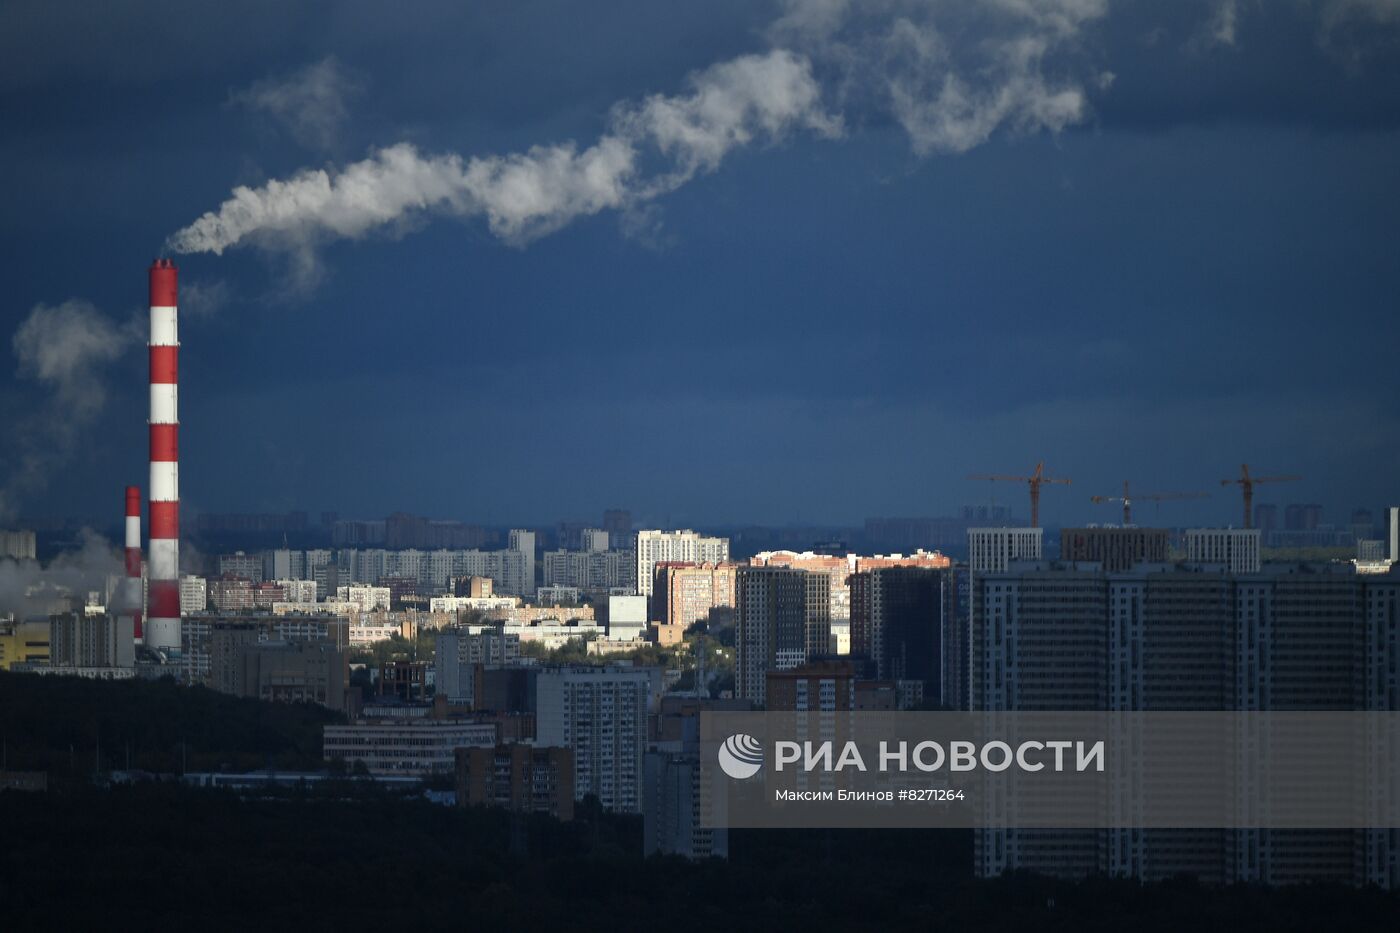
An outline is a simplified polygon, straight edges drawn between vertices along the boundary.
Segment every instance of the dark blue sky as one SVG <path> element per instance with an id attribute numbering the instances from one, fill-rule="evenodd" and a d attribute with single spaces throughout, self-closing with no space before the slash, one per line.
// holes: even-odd
<path id="1" fill-rule="evenodd" d="M 1266 472 L 1301 472 L 1306 481 L 1260 494 L 1261 501 L 1322 501 L 1337 522 L 1353 507 L 1400 502 L 1400 376 L 1400 3 L 1165 4 L 1060 0 L 1081 17 L 1030 72 L 1083 91 L 1085 109 L 1056 133 L 1008 117 L 967 151 L 926 150 L 863 66 L 808 45 L 824 111 L 843 118 L 841 137 L 800 129 L 731 150 L 718 167 L 631 211 L 592 213 L 522 247 L 497 240 L 481 219 L 421 211 L 352 239 L 314 238 L 315 280 L 267 242 L 179 258 L 188 301 L 181 323 L 182 500 L 193 511 L 324 510 L 373 517 L 398 509 L 500 524 L 589 517 L 618 504 L 648 522 L 856 522 L 870 514 L 944 514 L 967 502 L 1024 501 L 1022 490 L 965 482 L 969 471 L 1022 472 L 1040 458 L 1075 485 L 1045 493 L 1046 523 L 1114 519 L 1086 500 L 1131 478 L 1138 489 L 1211 490 L 1211 500 L 1162 508 L 1178 521 L 1237 521 L 1238 498 L 1216 484 L 1246 461 Z M 353 161 L 404 140 L 426 153 L 486 157 L 574 139 L 584 149 L 607 131 L 614 103 L 686 92 L 692 71 L 779 45 L 776 4 L 708 3 L 468 3 L 390 13 L 386 5 L 266 4 L 261 16 L 219 5 L 11 3 L 0 14 L 0 164 L 8 185 L 0 216 L 7 285 L 0 325 L 14 335 L 37 306 L 84 300 L 120 333 L 144 305 L 144 269 L 168 236 L 225 200 L 232 188 Z M 0 373 L 0 409 L 11 509 L 22 514 L 116 515 L 122 484 L 145 481 L 145 358 L 134 339 L 119 358 L 85 360 L 84 409 L 13 355 Z M 901 16 L 934 28 L 955 49 L 983 49 L 1003 21 L 944 17 L 943 3 L 889 2 L 848 33 L 850 56 L 868 56 Z M 293 85 L 326 58 L 343 118 L 287 120 L 256 93 Z M 999 77 L 975 61 L 958 73 L 973 86 Z"/>

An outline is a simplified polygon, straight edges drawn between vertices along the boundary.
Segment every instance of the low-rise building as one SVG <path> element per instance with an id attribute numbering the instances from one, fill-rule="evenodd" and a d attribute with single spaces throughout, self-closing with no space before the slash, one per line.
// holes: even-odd
<path id="1" fill-rule="evenodd" d="M 0 622 L 0 670 L 10 670 L 12 665 L 18 663 L 27 663 L 45 664 L 50 661 L 50 623 L 46 621 L 24 621 L 22 622 Z"/>
<path id="2" fill-rule="evenodd" d="M 389 719 L 324 726 L 323 755 L 328 760 L 343 761 L 349 768 L 361 763 L 372 775 L 403 775 L 416 776 L 453 773 L 456 764 L 455 749 L 474 747 L 493 748 L 497 743 L 497 727 L 494 723 L 441 719 Z"/>
<path id="3" fill-rule="evenodd" d="M 580 602 L 581 592 L 577 586 L 557 585 L 551 585 L 536 588 L 536 595 L 537 605 L 546 606 L 575 605 Z"/>
<path id="4" fill-rule="evenodd" d="M 606 629 L 608 639 L 614 641 L 635 641 L 643 638 L 648 624 L 647 597 L 636 595 L 614 595 L 607 598 L 608 615 Z"/>
<path id="5" fill-rule="evenodd" d="M 227 692 L 273 702 L 311 702 L 342 711 L 346 710 L 348 675 L 348 658 L 345 652 L 326 642 L 295 641 L 248 643 L 238 645 L 236 662 L 238 679 Z"/>

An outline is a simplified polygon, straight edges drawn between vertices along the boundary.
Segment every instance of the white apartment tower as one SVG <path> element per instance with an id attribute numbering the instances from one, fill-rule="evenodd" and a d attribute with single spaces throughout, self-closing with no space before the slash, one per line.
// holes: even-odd
<path id="1" fill-rule="evenodd" d="M 642 813 L 643 761 L 646 745 L 651 674 L 648 669 L 602 668 L 598 669 L 559 669 L 540 672 L 537 682 L 537 745 L 549 747 L 569 747 L 574 753 L 575 800 L 594 794 L 605 808 L 615 812 Z"/>
<path id="2" fill-rule="evenodd" d="M 521 579 L 514 589 L 515 594 L 527 597 L 535 592 L 536 586 L 535 561 L 536 545 L 536 537 L 533 531 L 518 529 L 512 529 L 509 534 L 509 550 L 522 555 L 521 570 Z"/>
<path id="3" fill-rule="evenodd" d="M 960 703 L 970 708 L 976 708 L 973 694 L 982 689 L 977 654 L 981 634 L 976 602 L 979 589 L 977 580 L 986 574 L 1004 573 L 1012 561 L 1037 561 L 1043 558 L 1043 529 L 1031 527 L 989 527 L 968 529 L 968 571 L 969 601 L 967 618 L 963 621 L 962 642 L 965 647 L 968 696 L 960 698 Z"/>
<path id="4" fill-rule="evenodd" d="M 703 536 L 692 530 L 680 530 L 668 532 L 660 530 L 642 530 L 637 532 L 636 546 L 637 590 L 639 595 L 650 596 L 653 591 L 653 575 L 656 564 L 660 562 L 680 561 L 697 563 L 717 563 L 729 560 L 729 539 Z"/>
<path id="5" fill-rule="evenodd" d="M 1187 558 L 1190 563 L 1224 564 L 1232 574 L 1248 574 L 1261 572 L 1260 529 L 1212 528 L 1208 529 L 1190 529 L 1186 531 Z"/>
<path id="6" fill-rule="evenodd" d="M 181 576 L 179 585 L 181 616 L 196 613 L 201 613 L 207 610 L 207 584 L 205 579 L 196 575 L 186 574 Z"/>
<path id="7" fill-rule="evenodd" d="M 1024 528 L 1000 527 L 996 528 L 972 528 L 968 530 L 969 569 L 975 575 L 1004 572 L 1012 560 L 1041 560 L 1043 555 L 1043 528 Z"/>

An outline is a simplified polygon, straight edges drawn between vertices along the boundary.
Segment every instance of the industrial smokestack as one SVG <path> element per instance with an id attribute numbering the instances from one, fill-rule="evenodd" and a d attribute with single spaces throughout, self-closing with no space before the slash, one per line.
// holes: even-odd
<path id="1" fill-rule="evenodd" d="M 150 408 L 149 431 L 150 471 L 149 494 L 150 498 L 149 608 L 144 641 L 153 649 L 178 652 L 181 646 L 178 549 L 179 533 L 178 447 L 178 351 L 177 270 L 171 259 L 156 259 L 149 271 L 150 315 Z"/>
<path id="2" fill-rule="evenodd" d="M 137 486 L 127 486 L 125 492 L 125 561 L 126 575 L 123 610 L 132 616 L 134 639 L 139 645 L 143 639 L 143 614 L 141 578 L 142 574 L 141 528 L 141 493 Z"/>

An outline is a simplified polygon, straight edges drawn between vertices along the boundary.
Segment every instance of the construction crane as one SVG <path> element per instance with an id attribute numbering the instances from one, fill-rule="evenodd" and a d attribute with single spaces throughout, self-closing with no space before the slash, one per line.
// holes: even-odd
<path id="1" fill-rule="evenodd" d="M 1157 502 L 1174 500 L 1207 498 L 1209 494 L 1202 492 L 1174 492 L 1143 494 L 1135 497 L 1130 494 L 1129 483 L 1126 479 L 1123 484 L 1123 493 L 1121 497 L 1091 496 L 1091 502 L 1098 504 L 1105 502 L 1121 502 L 1123 507 L 1123 525 L 1127 526 L 1132 524 L 1131 507 L 1133 498 Z"/>
<path id="2" fill-rule="evenodd" d="M 1299 481 L 1303 477 L 1296 475 L 1287 475 L 1260 477 L 1251 477 L 1248 464 L 1241 464 L 1241 476 L 1237 479 L 1225 479 L 1220 481 L 1222 486 L 1237 484 L 1241 487 L 1243 494 L 1243 528 L 1252 528 L 1252 508 L 1254 485 L 1263 483 Z"/>
<path id="3" fill-rule="evenodd" d="M 1044 475 L 1044 464 L 1042 460 L 1037 464 L 1032 476 L 1022 476 L 987 474 L 972 474 L 967 478 L 974 480 L 1015 482 L 1025 482 L 1029 485 L 1031 512 L 1031 527 L 1039 527 L 1039 505 L 1041 486 L 1045 484 L 1056 484 L 1069 485 L 1072 481 L 1067 478 L 1055 478 Z"/>

